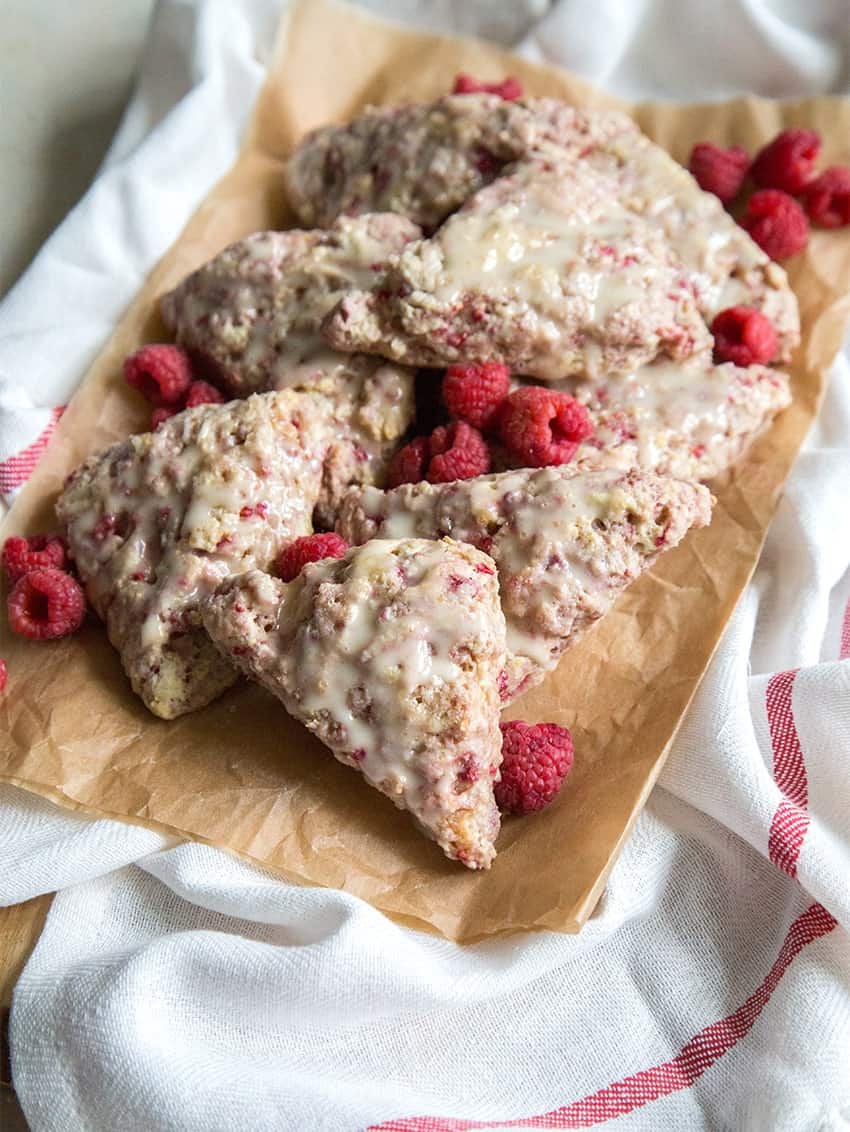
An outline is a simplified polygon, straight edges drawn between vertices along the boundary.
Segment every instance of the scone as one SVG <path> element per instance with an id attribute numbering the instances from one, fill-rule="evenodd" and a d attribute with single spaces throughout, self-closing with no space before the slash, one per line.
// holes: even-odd
<path id="1" fill-rule="evenodd" d="M 498 680 L 505 663 L 505 628 L 493 561 L 476 549 L 448 540 L 374 540 L 342 557 L 310 564 L 289 584 L 257 570 L 229 579 L 204 605 L 203 623 L 224 657 L 267 688 L 345 764 L 359 770 L 369 783 L 411 814 L 445 854 L 472 869 L 489 868 L 500 821 L 493 793 L 501 760 Z"/>
<path id="2" fill-rule="evenodd" d="M 502 361 L 516 372 L 551 382 L 574 375 L 593 377 L 624 373 L 663 354 L 679 360 L 709 346 L 711 340 L 680 262 L 658 229 L 620 205 L 616 179 L 595 172 L 585 163 L 554 157 L 523 162 L 476 194 L 429 239 L 409 244 L 368 290 L 354 291 L 342 299 L 325 321 L 324 336 L 335 349 L 374 353 L 408 365 L 439 366 L 460 362 Z"/>
<path id="3" fill-rule="evenodd" d="M 406 484 L 386 493 L 374 488 L 354 489 L 345 498 L 338 522 L 339 533 L 351 543 L 377 538 L 439 538 L 447 535 L 482 549 L 496 564 L 507 631 L 507 663 L 501 690 L 505 702 L 542 680 L 578 636 L 607 611 L 621 591 L 666 550 L 676 545 L 690 528 L 708 524 L 713 498 L 702 485 L 637 472 L 581 471 L 569 466 L 507 472 L 439 485 L 426 483 Z"/>

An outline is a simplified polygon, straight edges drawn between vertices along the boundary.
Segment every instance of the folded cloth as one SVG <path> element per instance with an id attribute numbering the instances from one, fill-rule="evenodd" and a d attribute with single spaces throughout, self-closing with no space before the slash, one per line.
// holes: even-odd
<path id="1" fill-rule="evenodd" d="M 823 412 L 790 480 L 759 564 L 674 745 L 662 779 L 615 869 L 596 913 L 578 938 L 544 933 L 464 948 L 400 927 L 346 893 L 295 887 L 210 847 L 176 843 L 150 830 L 72 815 L 12 787 L 0 787 L 0 902 L 10 904 L 59 888 L 43 934 L 16 988 L 11 1025 L 13 1077 L 27 1117 L 35 1132 L 310 1129 L 457 1132 L 482 1126 L 568 1128 L 617 1121 L 617 1128 L 845 1130 L 850 1123 L 850 786 L 850 525 L 844 520 L 850 469 L 850 349 L 837 363 Z M 38 441 L 153 261 L 173 239 L 200 196 L 231 162 L 258 86 L 279 9 L 275 0 L 162 0 L 156 14 L 137 93 L 101 175 L 0 310 L 0 492 L 13 492 L 37 457 Z M 718 5 L 650 0 L 630 5 L 562 0 L 526 38 L 523 50 L 567 65 L 628 95 L 703 98 L 748 89 L 779 95 L 825 90 L 846 81 L 849 29 L 842 0 L 796 7 L 744 0 Z M 435 6 L 387 3 L 386 13 L 434 18 Z M 463 7 L 466 31 L 474 5 L 441 5 L 446 16 Z"/>

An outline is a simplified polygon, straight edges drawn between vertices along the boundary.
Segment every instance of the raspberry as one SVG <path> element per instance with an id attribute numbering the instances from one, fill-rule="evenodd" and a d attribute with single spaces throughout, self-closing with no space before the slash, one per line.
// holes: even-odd
<path id="1" fill-rule="evenodd" d="M 220 391 L 210 384 L 204 381 L 200 380 L 198 381 L 193 381 L 189 387 L 185 402 L 185 408 L 192 408 L 203 404 L 214 403 L 224 403 L 224 398 Z"/>
<path id="2" fill-rule="evenodd" d="M 402 447 L 395 453 L 389 466 L 387 480 L 388 487 L 392 488 L 407 483 L 414 483 L 422 481 L 425 477 L 425 469 L 430 456 L 430 444 L 427 437 L 418 437 Z"/>
<path id="3" fill-rule="evenodd" d="M 777 338 L 773 324 L 760 310 L 745 306 L 734 306 L 719 312 L 711 324 L 711 331 L 714 338 L 714 359 L 716 363 L 731 362 L 740 367 L 756 364 L 768 364 L 776 354 Z"/>
<path id="4" fill-rule="evenodd" d="M 8 612 L 10 627 L 16 633 L 34 640 L 44 640 L 58 638 L 74 632 L 81 625 L 85 612 L 85 598 L 81 588 L 74 578 L 60 570 L 48 568 L 31 571 L 18 579 L 8 597 Z"/>
<path id="5" fill-rule="evenodd" d="M 430 483 L 443 483 L 473 478 L 487 473 L 490 468 L 490 453 L 484 437 L 475 429 L 464 421 L 455 421 L 446 426 L 440 426 L 433 431 L 430 438 L 430 462 L 425 476 Z"/>
<path id="6" fill-rule="evenodd" d="M 136 389 L 155 406 L 178 404 L 190 386 L 191 374 L 190 362 L 185 352 L 173 345 L 159 344 L 143 347 L 125 360 L 123 368 L 124 378 L 128 385 Z"/>
<path id="7" fill-rule="evenodd" d="M 571 734 L 567 729 L 553 723 L 531 724 L 519 721 L 500 723 L 502 734 L 502 754 L 501 779 L 495 786 L 495 795 L 498 806 L 504 813 L 527 814 L 541 810 L 553 800 L 572 766 L 574 750 Z"/>
<path id="8" fill-rule="evenodd" d="M 9 581 L 12 585 L 21 577 L 32 570 L 48 568 L 59 570 L 65 570 L 67 554 L 66 547 L 63 539 L 58 536 L 37 535 L 29 537 L 12 536 L 5 541 L 2 553 L 2 564 Z"/>
<path id="9" fill-rule="evenodd" d="M 831 167 L 822 173 L 806 187 L 803 199 L 805 209 L 813 223 L 825 228 L 835 228 L 850 225 L 850 167 Z"/>
<path id="10" fill-rule="evenodd" d="M 588 438 L 594 430 L 586 409 L 569 394 L 537 386 L 527 386 L 512 392 L 506 400 L 501 411 L 500 426 L 502 440 L 513 456 L 522 461 L 525 467 L 539 467 L 564 464 L 571 460 L 580 442 Z"/>
<path id="11" fill-rule="evenodd" d="M 816 132 L 804 129 L 788 129 L 779 133 L 776 138 L 757 153 L 749 171 L 755 183 L 762 188 L 780 189 L 790 194 L 799 194 L 811 180 L 814 174 L 814 165 L 821 148 L 821 139 Z"/>
<path id="12" fill-rule="evenodd" d="M 755 193 L 747 203 L 747 210 L 740 222 L 752 238 L 772 260 L 784 260 L 804 249 L 808 241 L 808 223 L 805 213 L 796 200 L 781 190 L 766 189 Z"/>
<path id="13" fill-rule="evenodd" d="M 181 411 L 180 406 L 160 406 L 153 410 L 151 416 L 151 431 L 155 431 L 165 420 L 169 419 Z"/>
<path id="14" fill-rule="evenodd" d="M 510 377 L 508 368 L 495 362 L 476 365 L 452 365 L 446 371 L 442 387 L 443 400 L 451 416 L 463 420 L 478 429 L 485 429 L 494 425 L 501 405 L 509 391 Z"/>
<path id="15" fill-rule="evenodd" d="M 283 581 L 289 582 L 295 579 L 307 563 L 329 558 L 342 558 L 349 549 L 349 544 L 338 534 L 332 532 L 300 537 L 283 549 L 278 557 L 277 566 L 278 573 Z"/>
<path id="16" fill-rule="evenodd" d="M 7 666 L 4 660 L 0 659 L 0 694 L 4 691 L 6 686 L 8 674 Z"/>
<path id="17" fill-rule="evenodd" d="M 708 142 L 696 144 L 691 153 L 689 164 L 690 171 L 702 189 L 713 193 L 725 204 L 731 203 L 740 191 L 749 165 L 749 158 L 745 150 L 739 146 L 724 149 Z"/>
<path id="18" fill-rule="evenodd" d="M 509 76 L 500 82 L 489 83 L 483 82 L 468 74 L 460 73 L 456 76 L 452 94 L 490 93 L 498 95 L 504 100 L 511 101 L 519 99 L 523 94 L 523 88 L 518 79 Z"/>

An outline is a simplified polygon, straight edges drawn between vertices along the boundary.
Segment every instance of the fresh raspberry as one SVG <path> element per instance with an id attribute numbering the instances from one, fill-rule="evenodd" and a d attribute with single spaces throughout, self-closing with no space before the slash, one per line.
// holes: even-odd
<path id="1" fill-rule="evenodd" d="M 725 205 L 731 203 L 740 192 L 749 164 L 748 153 L 738 145 L 725 150 L 709 142 L 703 142 L 695 145 L 691 153 L 689 164 L 690 171 L 702 189 L 715 194 Z"/>
<path id="2" fill-rule="evenodd" d="M 328 558 L 342 558 L 349 549 L 349 544 L 338 534 L 331 532 L 300 537 L 284 548 L 278 557 L 276 570 L 283 581 L 290 582 L 296 578 L 306 564 Z"/>
<path id="3" fill-rule="evenodd" d="M 748 201 L 746 213 L 739 222 L 759 246 L 772 260 L 783 260 L 803 250 L 808 242 L 808 223 L 805 212 L 795 199 L 781 190 L 766 189 L 755 193 Z"/>
<path id="4" fill-rule="evenodd" d="M 31 537 L 11 536 L 5 541 L 2 553 L 2 564 L 10 584 L 14 584 L 23 575 L 35 569 L 51 569 L 62 570 L 66 569 L 67 551 L 64 540 L 58 536 L 36 535 Z"/>
<path id="5" fill-rule="evenodd" d="M 502 754 L 501 779 L 495 786 L 495 795 L 498 806 L 504 812 L 524 815 L 539 811 L 553 800 L 572 766 L 574 750 L 570 731 L 554 723 L 530 724 L 519 720 L 500 724 L 502 735 Z"/>
<path id="6" fill-rule="evenodd" d="M 517 78 L 509 76 L 500 82 L 489 83 L 483 82 L 466 73 L 460 73 L 456 76 L 452 94 L 490 93 L 498 95 L 504 100 L 511 101 L 519 99 L 523 94 L 523 87 Z"/>
<path id="7" fill-rule="evenodd" d="M 446 371 L 442 387 L 443 400 L 451 416 L 465 421 L 477 429 L 487 429 L 495 424 L 499 409 L 509 391 L 510 373 L 506 366 L 496 363 L 452 365 Z"/>
<path id="8" fill-rule="evenodd" d="M 830 167 L 807 185 L 803 198 L 803 202 L 806 212 L 813 223 L 826 228 L 835 228 L 850 225 L 850 167 Z"/>
<path id="9" fill-rule="evenodd" d="M 153 409 L 151 416 L 151 431 L 155 431 L 165 420 L 169 419 L 181 411 L 181 406 L 161 406 Z"/>
<path id="10" fill-rule="evenodd" d="M 0 694 L 4 691 L 7 683 L 8 673 L 6 662 L 0 658 Z"/>
<path id="11" fill-rule="evenodd" d="M 716 363 L 731 362 L 740 367 L 745 367 L 755 364 L 767 364 L 774 358 L 777 348 L 777 336 L 772 322 L 760 311 L 754 308 L 740 305 L 725 309 L 716 315 L 711 325 L 711 332 L 714 337 L 714 359 Z"/>
<path id="12" fill-rule="evenodd" d="M 205 381 L 201 380 L 191 382 L 185 402 L 185 408 L 192 408 L 203 404 L 214 403 L 224 403 L 224 397 L 219 390 Z"/>
<path id="13" fill-rule="evenodd" d="M 480 432 L 464 421 L 457 421 L 435 429 L 429 438 L 431 459 L 426 472 L 426 479 L 431 483 L 443 483 L 473 478 L 487 473 L 490 468 L 490 454 L 486 441 Z"/>
<path id="14" fill-rule="evenodd" d="M 387 477 L 388 487 L 392 488 L 407 483 L 416 483 L 422 481 L 425 477 L 425 471 L 430 455 L 430 445 L 428 437 L 417 437 L 397 451 L 390 462 Z"/>
<path id="15" fill-rule="evenodd" d="M 757 153 L 750 169 L 750 176 L 759 187 L 783 190 L 790 194 L 799 194 L 814 177 L 814 166 L 821 147 L 821 138 L 815 131 L 804 129 L 788 129 L 779 133 L 776 138 Z"/>
<path id="16" fill-rule="evenodd" d="M 47 568 L 31 571 L 18 579 L 8 597 L 8 616 L 11 629 L 18 634 L 34 640 L 46 640 L 61 637 L 74 632 L 81 625 L 85 612 L 85 598 L 81 588 L 74 578 L 60 570 Z"/>
<path id="17" fill-rule="evenodd" d="M 177 346 L 165 344 L 157 344 L 143 347 L 125 360 L 123 368 L 124 378 L 128 385 L 136 389 L 155 406 L 178 404 L 190 386 L 191 370 L 188 356 Z"/>
<path id="18" fill-rule="evenodd" d="M 593 427 L 586 409 L 569 394 L 537 386 L 527 386 L 512 392 L 505 401 L 501 411 L 500 422 L 501 437 L 511 454 L 527 467 L 539 467 L 564 464 L 571 460 L 580 443 L 592 435 Z"/>

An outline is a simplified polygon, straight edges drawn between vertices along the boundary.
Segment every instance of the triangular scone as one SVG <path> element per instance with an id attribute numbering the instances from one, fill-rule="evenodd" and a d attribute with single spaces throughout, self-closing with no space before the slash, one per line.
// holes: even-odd
<path id="1" fill-rule="evenodd" d="M 643 470 L 684 479 L 709 479 L 734 463 L 756 437 L 791 401 L 787 374 L 757 364 L 743 369 L 730 364 L 714 365 L 710 353 L 678 363 L 660 359 L 627 376 L 593 383 L 576 380 L 556 384 L 586 405 L 594 427 L 593 435 L 578 448 L 573 459 L 573 465 Z"/>
<path id="2" fill-rule="evenodd" d="M 354 489 L 345 497 L 338 521 L 338 531 L 351 542 L 400 537 L 438 538 L 447 535 L 483 549 L 496 563 L 507 630 L 508 661 L 501 691 L 505 702 L 540 681 L 581 633 L 606 612 L 620 592 L 667 549 L 677 544 L 690 527 L 709 523 L 712 498 L 706 487 L 655 475 L 553 468 L 507 472 L 444 484 L 412 483 L 384 493 L 376 488 Z"/>
<path id="3" fill-rule="evenodd" d="M 199 602 L 230 574 L 269 564 L 283 545 L 312 530 L 312 512 L 321 491 L 323 465 L 333 429 L 327 400 L 284 390 L 222 405 L 203 405 L 167 420 L 156 431 L 136 436 L 89 458 L 71 475 L 57 504 L 57 514 L 92 605 L 103 619 L 135 691 L 153 713 L 167 720 L 208 704 L 237 678 L 235 668 L 213 647 L 200 623 Z"/>
<path id="4" fill-rule="evenodd" d="M 309 565 L 289 584 L 256 570 L 228 580 L 204 606 L 204 625 L 225 656 L 266 687 L 345 764 L 357 768 L 371 784 L 412 815 L 446 854 L 473 869 L 490 867 L 500 820 L 493 793 L 501 760 L 498 680 L 505 663 L 505 624 L 492 560 L 472 547 L 448 540 L 374 540 L 342 557 Z"/>
<path id="5" fill-rule="evenodd" d="M 617 180 L 620 204 L 658 227 L 682 263 L 692 285 L 697 305 L 708 322 L 722 309 L 741 304 L 759 308 L 769 317 L 777 332 L 778 346 L 776 361 L 787 362 L 800 339 L 799 307 L 783 268 L 768 257 L 722 205 L 713 193 L 703 191 L 689 172 L 636 128 L 595 134 L 583 157 L 592 168 Z"/>
<path id="6" fill-rule="evenodd" d="M 553 158 L 523 162 L 475 195 L 429 239 L 409 244 L 368 290 L 352 291 L 328 316 L 323 329 L 328 342 L 337 349 L 378 354 L 405 364 L 432 366 L 471 361 L 502 361 L 519 373 L 546 380 L 625 373 L 663 353 L 681 359 L 710 344 L 710 335 L 696 307 L 687 275 L 659 229 L 619 204 L 616 179 L 594 172 L 586 163 Z"/>
<path id="7" fill-rule="evenodd" d="M 532 154 L 547 143 L 554 143 L 576 158 L 596 145 L 637 129 L 632 120 L 617 112 L 583 111 L 553 98 L 533 98 L 507 102 L 495 94 L 446 95 L 433 102 L 394 107 L 370 107 L 346 124 L 323 127 L 307 135 L 295 151 L 286 168 L 287 195 L 302 224 L 328 228 L 337 217 L 387 211 L 402 214 L 431 231 L 478 190 L 498 176 L 504 166 Z"/>
<path id="8" fill-rule="evenodd" d="M 160 301 L 164 320 L 180 344 L 214 373 L 216 382 L 235 396 L 303 385 L 324 374 L 346 379 L 352 366 L 359 377 L 376 366 L 374 359 L 353 359 L 331 352 L 319 333 L 323 316 L 349 291 L 368 287 L 390 258 L 422 234 L 416 226 L 399 215 L 386 214 L 339 219 L 330 230 L 261 231 L 232 244 L 188 276 Z"/>

